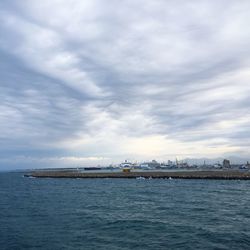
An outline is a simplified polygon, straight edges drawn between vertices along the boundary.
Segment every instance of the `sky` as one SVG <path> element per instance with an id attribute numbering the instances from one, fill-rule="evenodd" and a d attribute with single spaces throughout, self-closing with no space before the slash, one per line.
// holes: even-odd
<path id="1" fill-rule="evenodd" d="M 50 0 L 36 1 L 30 0 L 14 1 L 1 0 L 0 5 L 0 169 L 4 169 L 102 165 L 121 162 L 125 159 L 136 161 L 156 159 L 162 161 L 169 159 L 194 157 L 195 158 L 206 157 L 211 158 L 233 156 L 250 158 L 250 10 L 250 0 L 220 0 L 216 1 L 204 0 L 80 0 Z"/>

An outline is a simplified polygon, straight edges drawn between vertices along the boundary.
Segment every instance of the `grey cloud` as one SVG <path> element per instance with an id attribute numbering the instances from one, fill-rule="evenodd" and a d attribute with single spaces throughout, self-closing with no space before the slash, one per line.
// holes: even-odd
<path id="1" fill-rule="evenodd" d="M 241 147 L 248 145 L 250 119 L 248 115 L 242 123 L 226 127 L 219 122 L 228 121 L 232 123 L 242 118 L 249 108 L 247 94 L 250 90 L 248 69 L 250 61 L 249 55 L 250 33 L 248 29 L 250 6 L 249 1 L 188 1 L 96 1 L 62 1 L 56 2 L 44 1 L 39 3 L 32 1 L 2 1 L 2 22 L 0 26 L 2 57 L 0 64 L 1 129 L 4 133 L 0 137 L 10 147 L 16 144 L 25 145 L 25 149 L 33 155 L 32 147 L 46 152 L 46 147 L 53 151 L 53 146 L 56 142 L 85 135 L 92 137 L 100 130 L 133 137 L 141 137 L 156 133 L 186 143 L 205 141 L 211 146 L 224 139 L 226 145 Z M 55 154 L 59 154 L 58 149 L 54 148 Z M 98 153 L 92 148 L 93 154 Z M 68 149 L 62 148 L 63 153 Z"/>

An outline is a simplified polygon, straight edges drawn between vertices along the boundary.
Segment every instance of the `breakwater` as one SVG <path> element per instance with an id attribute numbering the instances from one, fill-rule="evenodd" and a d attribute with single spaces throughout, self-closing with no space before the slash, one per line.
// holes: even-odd
<path id="1" fill-rule="evenodd" d="M 146 178 L 165 178 L 188 179 L 220 179 L 237 180 L 235 179 L 244 180 L 250 180 L 250 172 L 248 171 L 227 170 L 219 171 L 214 171 L 210 170 L 204 171 L 168 171 L 134 171 L 126 173 L 122 172 L 88 172 L 66 171 L 47 171 L 35 171 L 24 175 L 25 177 L 48 178 L 137 178 L 141 177 Z"/>

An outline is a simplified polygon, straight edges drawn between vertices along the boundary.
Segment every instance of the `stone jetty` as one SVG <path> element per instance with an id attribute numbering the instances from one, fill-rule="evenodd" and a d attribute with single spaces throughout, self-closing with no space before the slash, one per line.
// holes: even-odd
<path id="1" fill-rule="evenodd" d="M 198 170 L 192 171 L 188 170 L 188 171 L 183 170 L 183 171 L 177 170 L 179 171 L 133 171 L 125 173 L 126 172 L 114 172 L 110 171 L 104 172 L 94 172 L 62 171 L 48 171 L 44 170 L 42 171 L 35 171 L 24 175 L 25 177 L 48 178 L 136 178 L 140 177 L 149 178 L 162 178 L 185 179 L 214 179 L 237 180 L 250 180 L 250 171 L 229 170 L 213 171 L 215 170 L 197 171 Z"/>

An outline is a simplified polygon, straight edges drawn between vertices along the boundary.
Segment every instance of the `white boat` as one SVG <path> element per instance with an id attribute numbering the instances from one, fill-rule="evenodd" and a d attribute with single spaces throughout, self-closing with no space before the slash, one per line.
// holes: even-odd
<path id="1" fill-rule="evenodd" d="M 124 161 L 126 162 L 121 163 L 120 166 L 122 168 L 131 168 L 133 164 L 127 160 Z"/>

